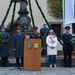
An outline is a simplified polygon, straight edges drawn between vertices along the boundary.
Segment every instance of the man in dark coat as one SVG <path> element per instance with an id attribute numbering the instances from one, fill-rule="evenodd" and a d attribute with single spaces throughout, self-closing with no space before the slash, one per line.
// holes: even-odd
<path id="1" fill-rule="evenodd" d="M 49 27 L 48 29 L 46 23 L 45 25 L 44 23 L 43 28 L 40 29 L 40 36 L 42 40 L 42 49 L 43 49 L 42 53 L 46 55 L 46 46 L 47 48 L 46 41 L 46 37 L 48 36 L 49 32 Z"/>
<path id="2" fill-rule="evenodd" d="M 8 43 L 10 39 L 10 36 L 8 32 L 5 32 L 5 28 L 3 26 L 1 29 L 1 33 L 4 39 L 3 47 L 1 48 L 0 53 L 2 64 L 3 67 L 7 67 L 8 59 L 9 54 L 9 50 Z"/>
<path id="3" fill-rule="evenodd" d="M 70 28 L 71 27 L 67 26 L 65 28 L 66 32 L 62 35 L 63 46 L 64 58 L 64 66 L 67 67 L 71 67 L 72 63 L 71 64 L 72 58 L 72 56 L 71 58 L 72 54 L 72 49 L 73 49 L 71 44 L 70 41 L 70 40 L 72 36 L 69 32 Z"/>
<path id="4" fill-rule="evenodd" d="M 16 65 L 19 69 L 20 67 L 20 58 L 21 60 L 21 65 L 23 68 L 23 59 L 24 53 L 23 55 L 24 51 L 24 42 L 25 36 L 21 31 L 21 27 L 18 26 L 17 29 L 17 34 L 16 32 L 13 36 L 13 48 L 15 52 L 16 61 Z"/>
<path id="5" fill-rule="evenodd" d="M 38 33 L 38 27 L 33 27 L 33 32 L 30 36 L 30 38 L 32 38 L 36 39 L 40 38 L 40 33 Z"/>

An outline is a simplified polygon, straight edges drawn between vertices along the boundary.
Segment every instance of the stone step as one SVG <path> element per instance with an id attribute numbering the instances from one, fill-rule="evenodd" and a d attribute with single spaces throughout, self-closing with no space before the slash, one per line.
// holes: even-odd
<path id="1" fill-rule="evenodd" d="M 48 67 L 49 66 L 48 59 L 47 57 L 42 57 L 41 60 L 41 67 Z M 8 59 L 9 63 L 8 62 L 8 66 L 16 66 L 16 62 L 15 58 L 12 58 L 12 57 Z M 63 67 L 64 66 L 63 63 L 63 59 L 57 59 L 57 66 L 59 67 Z M 72 66 L 75 67 L 75 59 L 72 59 Z M 0 61 L 0 63 L 1 63 L 1 62 Z"/>

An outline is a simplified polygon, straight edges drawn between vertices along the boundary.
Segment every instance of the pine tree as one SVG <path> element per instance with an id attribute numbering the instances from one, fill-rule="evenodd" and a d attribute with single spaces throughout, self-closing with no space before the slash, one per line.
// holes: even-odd
<path id="1" fill-rule="evenodd" d="M 61 19 L 62 17 L 62 0 L 47 0 L 47 4 L 48 14 L 53 17 L 56 18 Z"/>

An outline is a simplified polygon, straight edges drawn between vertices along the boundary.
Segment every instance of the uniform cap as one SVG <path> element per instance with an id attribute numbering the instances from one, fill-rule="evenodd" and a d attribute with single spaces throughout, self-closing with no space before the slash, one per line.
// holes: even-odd
<path id="1" fill-rule="evenodd" d="M 21 27 L 19 26 L 18 25 L 17 30 L 21 30 Z"/>
<path id="2" fill-rule="evenodd" d="M 34 30 L 38 29 L 38 27 L 33 27 Z"/>
<path id="3" fill-rule="evenodd" d="M 43 26 L 47 26 L 45 23 Z"/>
<path id="4" fill-rule="evenodd" d="M 68 26 L 66 26 L 65 29 L 69 30 L 71 28 Z"/>

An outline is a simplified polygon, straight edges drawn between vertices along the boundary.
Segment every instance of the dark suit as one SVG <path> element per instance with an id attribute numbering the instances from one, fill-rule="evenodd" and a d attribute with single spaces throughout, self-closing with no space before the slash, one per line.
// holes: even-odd
<path id="1" fill-rule="evenodd" d="M 46 54 L 46 50 L 45 50 L 47 46 L 46 43 L 46 37 L 48 36 L 49 32 L 49 28 L 41 28 L 40 31 L 40 36 L 42 40 L 43 53 Z"/>
<path id="2" fill-rule="evenodd" d="M 72 36 L 70 33 L 64 33 L 62 36 L 63 46 L 64 58 L 64 65 L 70 67 L 71 65 L 72 57 L 71 59 L 72 51 L 73 48 L 70 42 L 70 40 Z M 67 59 L 67 57 L 68 57 L 68 58 Z"/>
<path id="3" fill-rule="evenodd" d="M 4 37 L 5 42 L 4 43 L 2 49 L 0 50 L 0 54 L 2 62 L 2 66 L 7 66 L 8 61 L 7 57 L 8 59 L 9 53 L 9 48 L 8 43 L 10 39 L 10 37 L 9 33 L 5 32 L 2 33 L 1 31 L 3 37 Z"/>
<path id="4" fill-rule="evenodd" d="M 21 57 L 21 63 L 23 67 L 23 57 L 24 53 L 23 55 L 24 51 L 24 41 L 25 37 L 23 33 L 17 34 L 19 33 L 15 33 L 13 36 L 13 47 L 15 50 L 16 63 L 17 66 L 20 66 L 20 61 L 19 60 Z"/>

